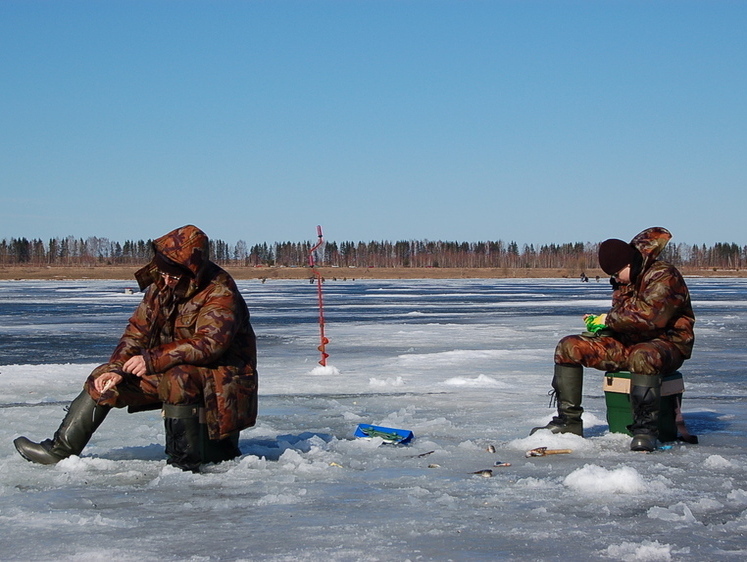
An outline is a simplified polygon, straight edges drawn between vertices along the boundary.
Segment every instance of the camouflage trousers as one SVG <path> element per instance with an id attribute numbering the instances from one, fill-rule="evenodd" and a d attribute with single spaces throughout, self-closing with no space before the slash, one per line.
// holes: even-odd
<path id="1" fill-rule="evenodd" d="M 191 365 L 182 364 L 174 367 L 162 373 L 151 374 L 140 377 L 130 374 L 125 374 L 122 382 L 113 389 L 104 393 L 99 404 L 120 407 L 147 408 L 164 402 L 174 404 L 192 404 L 202 402 L 204 383 L 203 377 L 204 369 Z M 85 389 L 94 400 L 99 400 L 100 396 L 94 386 L 94 380 L 103 374 L 111 370 L 108 364 L 104 364 L 96 368 L 89 376 L 85 384 Z"/>
<path id="2" fill-rule="evenodd" d="M 608 336 L 590 337 L 582 335 L 571 335 L 560 340 L 555 351 L 555 365 L 582 366 L 607 371 L 624 371 L 644 375 L 658 375 L 671 373 L 681 367 L 685 359 L 675 345 L 667 341 L 655 339 L 650 341 L 627 345 L 616 339 Z"/>

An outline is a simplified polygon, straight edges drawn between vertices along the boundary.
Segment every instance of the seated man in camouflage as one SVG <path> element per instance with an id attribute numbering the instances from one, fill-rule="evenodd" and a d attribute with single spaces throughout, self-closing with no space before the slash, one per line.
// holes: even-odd
<path id="1" fill-rule="evenodd" d="M 188 224 L 153 241 L 154 259 L 135 274 L 144 296 L 107 364 L 96 367 L 86 382 L 84 390 L 72 403 L 53 439 L 35 443 L 22 436 L 13 441 L 20 454 L 29 461 L 45 464 L 54 464 L 67 457 L 80 454 L 111 408 L 128 406 L 131 411 L 164 407 L 167 462 L 185 470 L 197 471 L 202 462 L 229 460 L 239 455 L 238 436 L 240 430 L 255 424 L 257 409 L 256 344 L 246 304 L 231 276 L 208 258 L 209 240 L 200 229 Z M 204 423 L 197 417 L 203 411 Z"/>
<path id="2" fill-rule="evenodd" d="M 599 266 L 612 277 L 613 293 L 611 310 L 601 319 L 606 328 L 597 335 L 573 335 L 563 338 L 556 347 L 553 386 L 559 412 L 547 426 L 533 428 L 531 434 L 540 429 L 548 429 L 554 433 L 572 433 L 583 436 L 582 411 L 583 366 L 608 371 L 631 371 L 630 399 L 633 412 L 633 423 L 629 428 L 633 436 L 630 447 L 635 451 L 652 451 L 657 446 L 661 377 L 676 370 L 691 356 L 694 339 L 694 317 L 689 292 L 682 275 L 673 265 L 656 259 L 672 236 L 665 228 L 655 227 L 641 232 L 629 243 L 616 239 L 608 239 L 599 246 Z"/>

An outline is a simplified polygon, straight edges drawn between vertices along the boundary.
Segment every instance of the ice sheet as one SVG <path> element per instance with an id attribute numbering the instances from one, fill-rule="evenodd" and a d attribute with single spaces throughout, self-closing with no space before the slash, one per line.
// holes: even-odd
<path id="1" fill-rule="evenodd" d="M 551 418 L 548 400 L 553 348 L 560 336 L 584 330 L 580 314 L 603 311 L 610 296 L 607 284 L 575 280 L 326 281 L 325 288 L 329 365 L 319 367 L 315 286 L 296 281 L 241 282 L 260 345 L 260 413 L 257 427 L 241 432 L 241 459 L 207 467 L 203 474 L 186 474 L 165 465 L 163 427 L 158 412 L 112 412 L 83 453 L 51 467 L 32 465 L 16 454 L 11 442 L 19 434 L 35 439 L 49 438 L 90 370 L 107 357 L 140 296 L 124 294 L 133 283 L 106 281 L 0 282 L 0 557 L 7 560 L 447 560 L 554 560 L 686 560 L 739 559 L 747 554 L 747 467 L 744 370 L 747 323 L 747 283 L 741 279 L 688 279 L 698 318 L 695 356 L 684 366 L 686 422 L 702 443 L 649 454 L 630 453 L 626 436 L 608 433 L 599 372 L 586 373 L 584 413 L 587 438 L 527 431 Z M 359 422 L 408 429 L 416 435 L 411 445 L 395 446 L 352 437 Z M 524 451 L 539 446 L 573 450 L 571 454 L 525 459 Z M 496 461 L 511 462 L 511 467 L 493 467 Z M 492 469 L 491 478 L 472 473 Z"/>

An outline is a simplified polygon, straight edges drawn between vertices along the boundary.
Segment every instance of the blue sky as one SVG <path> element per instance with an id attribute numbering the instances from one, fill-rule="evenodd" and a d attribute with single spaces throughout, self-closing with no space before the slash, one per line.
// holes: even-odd
<path id="1" fill-rule="evenodd" d="M 315 1 L 2 1 L 0 16 L 0 238 L 107 237 L 118 241 L 153 238 L 188 222 L 229 243 L 314 240 L 320 223 L 328 240 L 499 240 L 538 244 L 626 239 L 653 224 L 670 228 L 677 241 L 692 244 L 747 241 L 744 220 L 747 204 L 747 2 L 721 1 Z"/>

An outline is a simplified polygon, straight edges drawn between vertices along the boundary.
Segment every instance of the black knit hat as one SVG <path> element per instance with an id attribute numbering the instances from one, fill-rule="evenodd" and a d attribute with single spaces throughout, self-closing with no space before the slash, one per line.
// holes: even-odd
<path id="1" fill-rule="evenodd" d="M 600 244 L 598 256 L 600 266 L 604 272 L 610 275 L 614 275 L 627 266 L 633 263 L 637 250 L 628 243 L 618 239 L 608 239 Z"/>
<path id="2" fill-rule="evenodd" d="M 186 267 L 181 265 L 167 257 L 160 252 L 156 252 L 154 258 L 154 262 L 158 270 L 163 273 L 176 277 L 186 276 L 184 275 L 193 276 L 192 272 Z"/>

